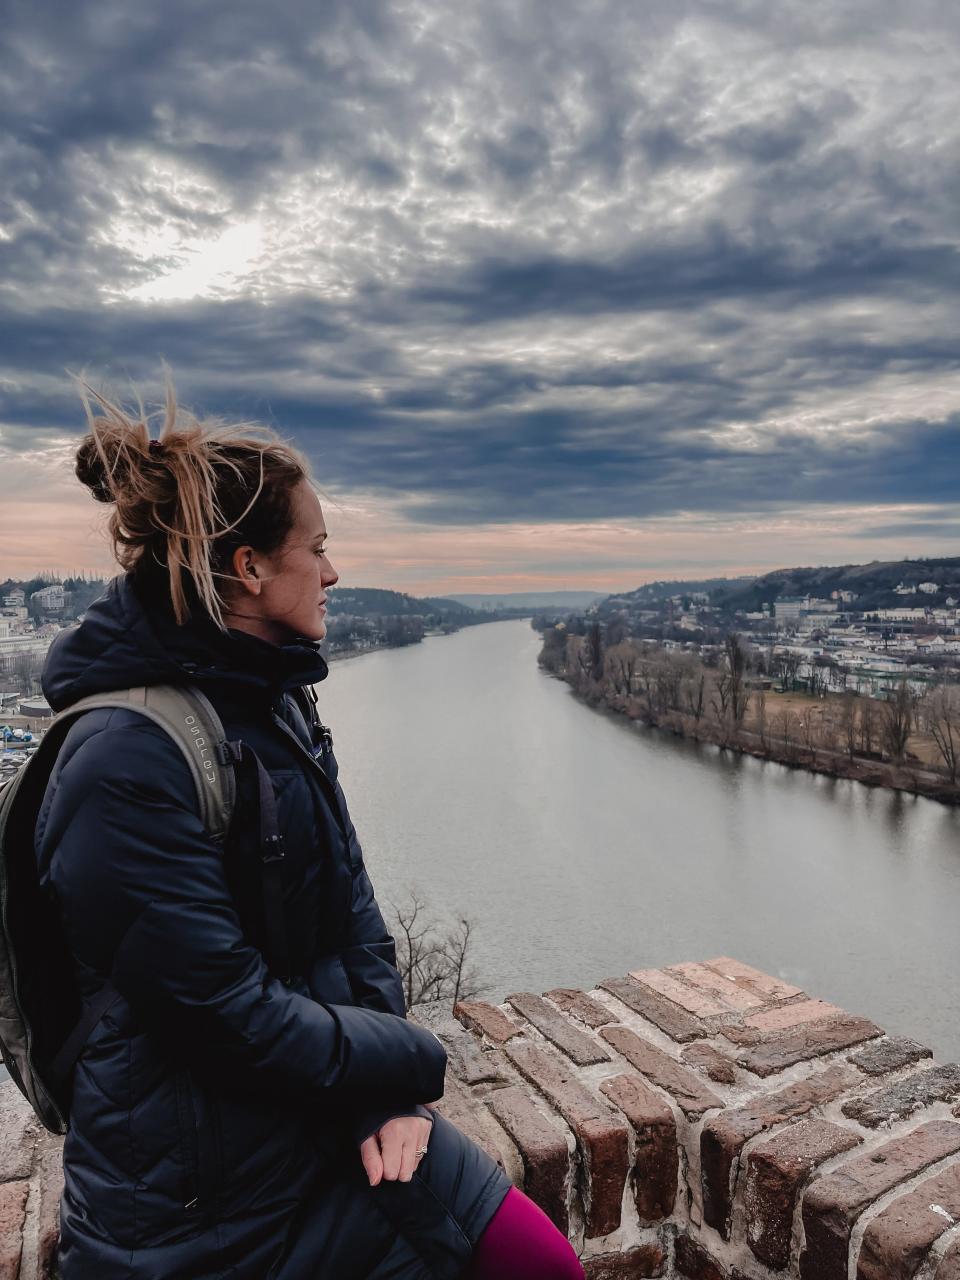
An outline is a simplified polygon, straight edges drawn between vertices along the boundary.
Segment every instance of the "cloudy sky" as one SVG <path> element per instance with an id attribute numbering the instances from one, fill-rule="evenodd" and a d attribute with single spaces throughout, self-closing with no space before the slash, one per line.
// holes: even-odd
<path id="1" fill-rule="evenodd" d="M 781 566 L 960 552 L 960 144 L 957 67 L 960 14 L 952 0 L 476 0 L 168 1 L 163 6 L 7 0 L 0 78 L 0 577 L 48 568 L 114 571 L 101 530 L 104 514 L 72 476 L 70 456 L 82 431 L 82 413 L 66 371 L 83 369 L 102 388 L 157 397 L 164 358 L 192 410 L 268 422 L 305 449 L 328 499 L 331 550 L 343 581 L 420 592 L 629 587 L 652 578 L 746 573 Z"/>

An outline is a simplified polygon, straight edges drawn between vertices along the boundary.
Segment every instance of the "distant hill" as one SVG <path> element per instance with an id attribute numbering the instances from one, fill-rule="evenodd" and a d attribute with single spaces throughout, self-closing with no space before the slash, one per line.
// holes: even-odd
<path id="1" fill-rule="evenodd" d="M 555 591 L 543 592 L 470 593 L 456 594 L 449 598 L 477 609 L 568 609 L 572 610 L 585 607 L 594 601 L 604 598 L 604 593 L 591 591 Z"/>
<path id="2" fill-rule="evenodd" d="M 442 618 L 446 620 L 475 620 L 476 611 L 452 598 L 414 597 L 404 593 L 383 589 L 367 588 L 335 587 L 328 590 L 328 610 L 331 617 L 341 614 L 363 617 L 404 615 Z"/>
<path id="3" fill-rule="evenodd" d="M 629 592 L 617 593 L 604 599 L 630 602 L 639 605 L 668 599 L 674 596 L 687 596 L 693 593 L 712 594 L 721 591 L 739 591 L 748 587 L 757 580 L 752 577 L 740 577 L 736 578 L 718 578 L 699 580 L 665 580 L 648 583 Z"/>
<path id="4" fill-rule="evenodd" d="M 774 571 L 744 584 L 728 583 L 711 592 L 711 601 L 718 606 L 751 610 L 778 598 L 810 596 L 827 599 L 833 591 L 845 590 L 857 593 L 856 609 L 865 609 L 942 603 L 949 594 L 960 599 L 960 556 L 832 566 L 787 568 Z M 938 593 L 897 594 L 895 588 L 902 584 L 915 587 L 922 582 L 932 582 L 938 585 Z"/>

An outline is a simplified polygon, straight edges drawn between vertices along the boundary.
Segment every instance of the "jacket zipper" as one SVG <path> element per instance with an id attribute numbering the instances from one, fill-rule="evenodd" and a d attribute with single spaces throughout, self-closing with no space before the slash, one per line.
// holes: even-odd
<path id="1" fill-rule="evenodd" d="M 181 1140 L 181 1156 L 184 1172 L 184 1211 L 193 1212 L 199 1208 L 199 1135 L 197 1116 L 191 1093 L 189 1073 L 185 1071 L 178 1071 L 175 1076 L 178 1116 Z"/>

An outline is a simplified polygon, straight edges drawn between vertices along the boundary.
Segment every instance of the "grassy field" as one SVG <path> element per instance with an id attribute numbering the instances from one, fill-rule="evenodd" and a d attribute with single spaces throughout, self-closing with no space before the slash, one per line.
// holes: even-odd
<path id="1" fill-rule="evenodd" d="M 780 734 L 781 720 L 784 713 L 795 715 L 797 724 L 812 715 L 829 733 L 831 725 L 837 739 L 837 750 L 845 751 L 845 734 L 842 726 L 843 708 L 842 694 L 830 693 L 820 698 L 803 693 L 767 691 L 765 712 L 768 734 Z M 927 765 L 937 768 L 942 767 L 942 759 L 933 739 L 929 734 L 914 732 L 908 740 L 907 751 Z M 744 727 L 753 732 L 757 732 L 757 694 L 751 694 Z M 875 718 L 878 726 L 883 704 L 880 699 L 870 699 L 876 711 Z M 874 741 L 874 748 L 879 750 L 879 743 Z M 875 739 L 880 735 L 878 729 L 874 735 Z M 861 702 L 869 701 L 862 697 Z"/>

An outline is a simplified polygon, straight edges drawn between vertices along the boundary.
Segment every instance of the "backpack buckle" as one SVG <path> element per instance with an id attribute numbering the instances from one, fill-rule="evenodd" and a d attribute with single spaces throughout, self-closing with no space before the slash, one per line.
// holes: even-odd
<path id="1" fill-rule="evenodd" d="M 261 861 L 266 864 L 278 862 L 285 858 L 283 835 L 275 834 L 265 836 L 261 843 Z"/>
<path id="2" fill-rule="evenodd" d="M 240 764 L 242 760 L 242 739 L 234 742 L 224 741 L 216 744 L 215 751 L 219 763 L 223 765 Z"/>

